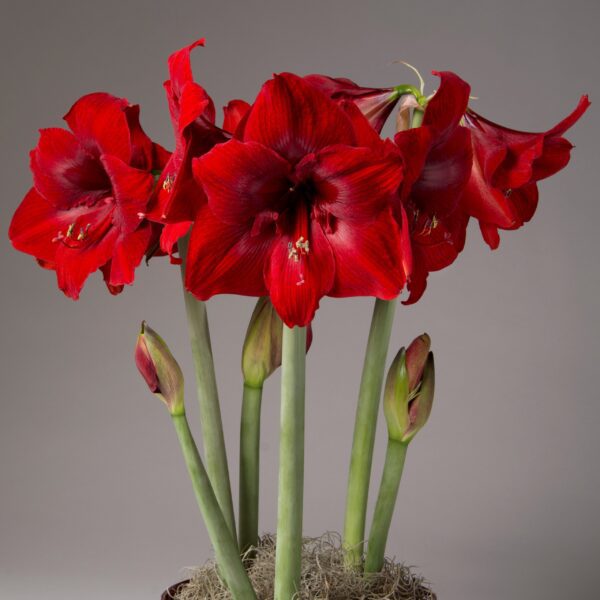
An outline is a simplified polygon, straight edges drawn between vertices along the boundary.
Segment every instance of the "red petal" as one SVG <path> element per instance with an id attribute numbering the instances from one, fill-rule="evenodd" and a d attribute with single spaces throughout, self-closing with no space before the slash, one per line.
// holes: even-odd
<path id="1" fill-rule="evenodd" d="M 243 142 L 233 139 L 226 143 L 216 146 L 209 153 L 194 161 L 193 170 L 196 178 L 202 185 L 214 214 L 220 219 L 229 223 L 242 223 L 266 210 L 274 210 L 280 207 L 290 186 L 289 178 L 291 170 L 289 163 L 269 148 L 254 142 Z"/>
<path id="2" fill-rule="evenodd" d="M 500 242 L 500 238 L 498 232 L 498 228 L 493 225 L 481 222 L 480 223 L 480 229 L 484 240 L 493 251 L 498 248 Z"/>
<path id="3" fill-rule="evenodd" d="M 111 212 L 114 208 L 110 205 L 105 205 L 88 212 L 80 218 L 80 222 L 89 221 L 92 226 L 90 231 L 98 230 L 97 238 L 79 246 L 71 247 L 64 243 L 58 243 L 55 256 L 56 270 L 59 288 L 70 298 L 77 299 L 88 275 L 97 270 L 110 260 L 114 247 L 119 235 L 118 229 L 110 225 Z"/>
<path id="4" fill-rule="evenodd" d="M 416 221 L 412 238 L 412 248 L 414 256 L 414 267 L 408 284 L 409 296 L 402 304 L 409 305 L 418 301 L 426 289 L 429 272 L 443 269 L 452 264 L 464 247 L 466 236 L 466 231 L 469 217 L 457 210 L 453 214 L 434 224 L 421 216 Z"/>
<path id="5" fill-rule="evenodd" d="M 572 113 L 544 134 L 548 137 L 557 136 L 561 136 L 571 127 L 576 123 L 587 110 L 591 104 L 587 95 L 582 95 L 577 106 Z"/>
<path id="6" fill-rule="evenodd" d="M 265 271 L 265 278 L 273 305 L 284 322 L 288 327 L 308 325 L 313 319 L 321 298 L 330 291 L 334 281 L 335 265 L 332 250 L 320 225 L 314 221 L 308 222 L 306 207 L 300 205 L 292 217 L 294 222 L 288 232 L 278 237 L 273 243 L 273 249 L 269 263 Z M 309 240 L 310 246 L 309 252 L 305 254 L 300 252 L 297 261 L 289 252 L 300 239 L 300 232 L 304 232 L 302 238 Z"/>
<path id="7" fill-rule="evenodd" d="M 67 130 L 56 128 L 40 130 L 40 138 L 37 146 L 31 153 L 31 168 L 36 189 L 50 202 L 60 208 L 69 208 L 75 204 L 91 204 L 110 192 L 110 182 L 99 160 L 87 153 L 74 136 Z"/>
<path id="8" fill-rule="evenodd" d="M 57 236 L 59 231 L 66 231 L 72 219 L 66 211 L 59 211 L 33 188 L 27 194 L 13 215 L 8 234 L 13 246 L 18 250 L 34 256 L 38 259 L 47 262 L 54 262 L 57 244 L 54 240 Z"/>
<path id="9" fill-rule="evenodd" d="M 339 106 L 299 77 L 285 72 L 264 84 L 248 116 L 244 129 L 244 139 L 259 142 L 271 148 L 294 163 L 306 155 L 333 144 L 353 145 L 354 139 L 351 123 Z"/>
<path id="10" fill-rule="evenodd" d="M 467 214 L 483 222 L 492 223 L 498 227 L 507 228 L 513 227 L 518 218 L 511 201 L 503 191 L 494 188 L 487 183 L 477 160 L 474 159 L 471 176 L 462 199 L 461 205 Z"/>
<path id="11" fill-rule="evenodd" d="M 351 101 L 366 118 L 371 127 L 379 134 L 399 98 L 399 93 L 392 88 L 369 88 L 360 86 L 351 80 L 344 78 L 334 78 L 323 75 L 314 74 L 303 77 L 306 81 L 331 98 L 340 101 Z"/>
<path id="12" fill-rule="evenodd" d="M 168 63 L 171 84 L 174 92 L 178 96 L 180 95 L 183 87 L 186 83 L 193 80 L 193 75 L 191 67 L 190 53 L 196 47 L 205 45 L 205 39 L 202 38 L 181 49 L 176 51 L 169 56 Z"/>
<path id="13" fill-rule="evenodd" d="M 136 168 L 147 170 L 151 170 L 153 167 L 155 146 L 143 130 L 139 121 L 139 116 L 140 110 L 139 105 L 130 105 L 125 108 L 125 112 L 130 133 L 131 145 L 132 149 L 129 164 Z"/>
<path id="14" fill-rule="evenodd" d="M 131 144 L 130 132 L 125 111 L 129 104 L 125 99 L 118 98 L 106 93 L 93 93 L 83 97 L 76 102 L 64 118 L 79 141 L 87 151 L 96 156 L 103 154 L 111 154 L 126 162 L 130 161 L 132 149 Z"/>
<path id="15" fill-rule="evenodd" d="M 205 300 L 216 294 L 224 293 L 257 296 L 267 295 L 263 274 L 263 269 L 270 250 L 272 231 L 252 235 L 246 225 L 231 225 L 218 220 L 206 204 L 200 211 L 192 230 L 186 264 L 186 288 L 199 298 Z"/>
<path id="16" fill-rule="evenodd" d="M 122 233 L 130 233 L 139 227 L 140 221 L 144 218 L 154 183 L 154 178 L 150 173 L 129 166 L 116 157 L 104 155 L 101 159 L 104 166 L 111 179 L 116 206 L 114 221 Z"/>
<path id="17" fill-rule="evenodd" d="M 243 100 L 236 99 L 231 101 L 223 108 L 224 116 L 223 129 L 231 133 L 235 133 L 238 126 L 250 108 L 250 104 L 249 104 Z"/>
<path id="18" fill-rule="evenodd" d="M 440 77 L 440 86 L 432 99 L 428 102 L 423 120 L 423 125 L 430 126 L 436 131 L 438 136 L 442 139 L 457 127 L 467 108 L 470 91 L 470 85 L 452 72 L 437 72 L 432 73 Z"/>
<path id="19" fill-rule="evenodd" d="M 113 250 L 110 268 L 110 272 L 107 278 L 107 285 L 114 288 L 127 284 L 131 284 L 134 280 L 135 269 L 141 262 L 145 254 L 152 236 L 152 228 L 150 223 L 146 222 L 132 233 L 123 236 L 116 242 Z"/>
<path id="20" fill-rule="evenodd" d="M 367 148 L 355 148 L 343 146 L 333 146 L 323 150 L 317 154 L 316 159 L 309 156 L 307 160 L 314 161 L 310 169 L 310 176 L 315 189 L 315 204 L 337 217 L 349 221 L 360 223 L 376 218 L 378 214 L 389 202 L 398 189 L 402 176 L 402 168 L 400 156 L 379 157 Z M 297 166 L 297 171 L 303 171 L 304 161 Z"/>
<path id="21" fill-rule="evenodd" d="M 160 237 L 160 247 L 162 251 L 169 255 L 172 264 L 181 264 L 181 259 L 174 256 L 178 240 L 185 235 L 186 235 L 193 223 L 189 221 L 172 224 L 166 224 L 162 229 Z"/>
<path id="22" fill-rule="evenodd" d="M 470 133 L 467 129 L 459 127 L 447 135 L 443 143 L 436 143 L 428 155 L 419 178 L 412 188 L 410 195 L 416 206 L 420 209 L 438 217 L 442 217 L 453 212 L 457 205 L 470 176 L 472 164 L 472 155 Z"/>
<path id="23" fill-rule="evenodd" d="M 360 296 L 373 296 L 384 299 L 392 299 L 398 295 L 406 280 L 401 252 L 400 231 L 389 211 L 384 211 L 378 219 L 369 224 L 361 226 L 341 220 L 337 221 L 335 231 L 327 236 L 335 258 L 335 281 L 328 295 L 337 297 Z"/>

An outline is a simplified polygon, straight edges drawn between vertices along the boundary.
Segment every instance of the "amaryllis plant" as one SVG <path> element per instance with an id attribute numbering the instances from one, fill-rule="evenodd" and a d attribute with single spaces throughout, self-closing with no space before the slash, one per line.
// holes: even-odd
<path id="1" fill-rule="evenodd" d="M 162 338 L 143 322 L 135 350 L 135 361 L 150 390 L 164 402 L 172 419 L 214 550 L 219 574 L 235 599 L 257 598 L 247 571 L 259 540 L 259 460 L 262 388 L 267 378 L 281 366 L 281 426 L 274 598 L 288 600 L 300 591 L 303 499 L 305 359 L 313 334 L 312 322 L 322 297 L 371 296 L 375 301 L 359 392 L 349 472 L 343 542 L 346 567 L 359 573 L 376 574 L 384 565 L 385 549 L 408 445 L 430 417 L 434 391 L 434 364 L 430 337 L 425 333 L 399 351 L 384 378 L 391 328 L 399 297 L 406 303 L 416 303 L 425 291 L 428 275 L 453 263 L 464 248 L 468 222 L 477 219 L 485 242 L 493 249 L 500 243 L 499 231 L 517 229 L 533 217 L 538 203 L 538 182 L 567 166 L 572 146 L 563 136 L 590 106 L 586 95 L 567 118 L 543 133 L 527 133 L 509 129 L 479 115 L 470 105 L 470 86 L 453 72 L 434 72 L 440 83 L 431 95 L 408 83 L 382 88 L 363 87 L 346 78 L 280 73 L 263 84 L 252 104 L 238 98 L 228 103 L 218 124 L 213 99 L 193 77 L 189 55 L 202 39 L 170 55 L 165 86 L 174 135 L 172 154 L 150 140 L 140 126 L 138 106 L 105 93 L 93 93 L 79 99 L 64 117 L 68 128 L 44 128 L 29 158 L 34 183 L 15 212 L 8 234 L 15 248 L 33 256 L 43 268 L 55 271 L 60 291 L 77 300 L 89 274 L 100 271 L 111 294 L 121 293 L 144 257 L 151 262 L 166 257 L 181 268 L 196 376 L 204 450 L 202 458 L 186 418 L 182 371 Z M 243 391 L 239 451 L 239 510 L 234 509 L 205 301 L 221 293 L 258 297 L 242 350 Z M 372 521 L 367 528 L 367 510 L 376 427 L 382 392 L 389 443 Z M 391 140 L 381 137 L 382 128 L 395 110 L 396 133 Z"/>

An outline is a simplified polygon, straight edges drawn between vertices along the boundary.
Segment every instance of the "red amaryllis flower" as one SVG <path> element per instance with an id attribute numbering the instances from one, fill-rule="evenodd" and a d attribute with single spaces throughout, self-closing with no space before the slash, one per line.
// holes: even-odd
<path id="1" fill-rule="evenodd" d="M 119 293 L 124 285 L 133 282 L 135 269 L 141 261 L 153 236 L 153 225 L 143 218 L 152 190 L 154 179 L 151 170 L 162 168 L 169 154 L 148 138 L 139 125 L 139 107 L 105 93 L 93 93 L 78 100 L 64 118 L 71 130 L 55 128 L 41 130 L 39 144 L 30 154 L 34 185 L 18 208 L 10 225 L 9 236 L 15 248 L 34 256 L 42 266 L 56 270 L 59 288 L 69 297 L 77 299 L 88 275 L 100 268 L 111 293 Z"/>
<path id="2" fill-rule="evenodd" d="M 470 129 L 474 155 L 472 172 L 464 199 L 464 208 L 472 216 L 478 219 L 484 239 L 493 250 L 498 247 L 500 239 L 497 229 L 517 229 L 532 218 L 538 204 L 538 191 L 536 182 L 552 175 L 566 166 L 569 161 L 572 145 L 562 136 L 583 114 L 590 104 L 587 96 L 583 96 L 573 112 L 553 128 L 543 133 L 529 133 L 512 130 L 491 122 L 469 109 L 464 118 L 466 126 Z"/>
<path id="3" fill-rule="evenodd" d="M 440 87 L 427 105 L 421 127 L 398 132 L 394 139 L 404 157 L 404 180 L 397 200 L 395 213 L 398 220 L 407 223 L 404 227 L 410 230 L 413 260 L 408 288 L 411 294 L 405 304 L 411 304 L 417 301 L 424 292 L 429 272 L 443 269 L 452 263 L 464 247 L 468 217 L 462 209 L 462 197 L 471 171 L 472 155 L 469 131 L 459 125 L 467 106 L 470 86 L 452 72 L 433 73 L 441 77 Z"/>
<path id="4" fill-rule="evenodd" d="M 225 115 L 224 129 L 215 126 L 215 108 L 212 100 L 203 87 L 194 81 L 191 67 L 190 54 L 193 49 L 204 45 L 205 39 L 201 39 L 173 53 L 168 60 L 170 78 L 164 85 L 166 91 L 172 123 L 175 135 L 175 148 L 159 179 L 148 218 L 166 224 L 161 235 L 161 249 L 172 256 L 178 239 L 188 231 L 200 206 L 206 203 L 206 197 L 200 185 L 194 179 L 192 172 L 192 160 L 210 150 L 215 144 L 223 142 L 231 137 L 225 130 L 233 132 L 249 107 L 244 101 L 234 100 L 224 109 Z"/>
<path id="5" fill-rule="evenodd" d="M 401 95 L 400 89 L 395 87 L 379 88 L 362 87 L 351 80 L 346 78 L 335 78 L 318 74 L 313 74 L 304 77 L 305 80 L 331 98 L 337 101 L 351 101 L 356 105 L 376 131 L 380 133 L 384 125 L 399 99 Z"/>
<path id="6" fill-rule="evenodd" d="M 186 277 L 186 287 L 201 300 L 221 292 L 257 296 L 269 295 L 277 311 L 288 326 L 303 326 L 311 321 L 322 296 L 370 295 L 390 299 L 398 294 L 405 281 L 398 241 L 399 231 L 389 212 L 389 202 L 402 179 L 397 152 L 378 151 L 359 145 L 365 129 L 372 130 L 360 113 L 351 115 L 300 77 L 288 73 L 279 75 L 264 85 L 233 139 L 217 146 L 194 163 L 194 172 L 207 194 L 209 204 L 200 210 L 192 231 Z M 379 144 L 385 144 L 373 133 Z"/>

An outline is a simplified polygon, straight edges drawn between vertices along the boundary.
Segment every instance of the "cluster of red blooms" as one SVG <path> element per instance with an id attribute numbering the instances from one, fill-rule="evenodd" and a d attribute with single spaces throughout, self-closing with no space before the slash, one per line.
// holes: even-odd
<path id="1" fill-rule="evenodd" d="M 397 132 L 393 140 L 380 138 L 381 129 L 400 97 L 396 89 L 363 88 L 349 80 L 317 75 L 302 77 L 285 72 L 264 83 L 253 105 L 235 99 L 225 107 L 222 127 L 216 126 L 214 101 L 192 77 L 190 53 L 202 40 L 174 53 L 169 60 L 170 78 L 165 84 L 176 141 L 172 155 L 150 140 L 139 125 L 139 107 L 106 93 L 91 94 L 79 99 L 64 118 L 71 131 L 58 128 L 44 129 L 31 156 L 33 185 L 14 215 L 9 234 L 15 248 L 36 257 L 40 265 L 56 271 L 59 288 L 76 300 L 89 274 L 100 269 L 111 293 L 118 293 L 131 282 L 144 255 L 163 253 L 177 261 L 177 241 L 192 228 L 186 264 L 186 287 L 201 300 L 223 293 L 269 297 L 287 326 L 309 324 L 322 297 L 371 296 L 392 300 L 407 286 L 409 304 L 419 299 L 425 289 L 428 273 L 449 266 L 464 247 L 468 219 L 477 218 L 485 241 L 494 249 L 499 245 L 498 229 L 518 229 L 534 215 L 538 198 L 537 182 L 566 166 L 572 145 L 562 136 L 590 106 L 586 95 L 568 117 L 545 133 L 527 133 L 511 130 L 483 118 L 468 107 L 470 86 L 451 71 L 439 73 L 439 89 L 427 103 L 421 126 Z"/>

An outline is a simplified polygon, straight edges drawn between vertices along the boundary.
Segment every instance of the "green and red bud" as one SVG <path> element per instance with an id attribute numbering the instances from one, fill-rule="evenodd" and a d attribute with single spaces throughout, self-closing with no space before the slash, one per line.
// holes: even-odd
<path id="1" fill-rule="evenodd" d="M 259 389 L 268 377 L 282 364 L 282 345 L 283 323 L 268 297 L 259 298 L 255 307 L 248 326 L 242 352 L 242 371 L 245 385 Z M 310 346 L 312 339 L 312 331 L 309 325 L 307 332 L 307 351 Z"/>
<path id="2" fill-rule="evenodd" d="M 164 340 L 151 328 L 143 321 L 135 349 L 135 361 L 139 371 L 146 382 L 150 390 L 164 402 L 171 415 L 181 415 L 185 413 L 184 400 L 184 377 L 179 365 L 173 356 Z"/>
<path id="3" fill-rule="evenodd" d="M 431 340 L 427 334 L 423 334 L 414 340 L 406 350 L 402 348 L 395 358 L 388 373 L 384 394 L 384 411 L 387 423 L 389 437 L 402 443 L 408 443 L 426 423 L 431 411 L 434 392 L 434 363 L 433 354 L 430 350 Z"/>

